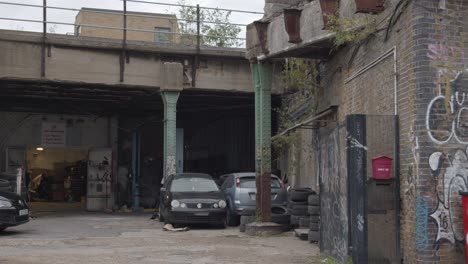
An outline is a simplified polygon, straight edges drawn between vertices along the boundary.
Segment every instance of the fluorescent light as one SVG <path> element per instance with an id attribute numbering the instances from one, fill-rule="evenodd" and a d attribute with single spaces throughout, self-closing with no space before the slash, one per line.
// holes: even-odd
<path id="1" fill-rule="evenodd" d="M 45 149 L 42 147 L 37 147 L 36 150 L 38 151 L 42 151 Z"/>

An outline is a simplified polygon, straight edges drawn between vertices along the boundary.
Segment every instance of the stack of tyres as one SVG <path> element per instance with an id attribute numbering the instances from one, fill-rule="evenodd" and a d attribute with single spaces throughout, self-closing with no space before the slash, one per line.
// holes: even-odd
<path id="1" fill-rule="evenodd" d="M 314 242 L 318 242 L 320 237 L 320 202 L 319 195 L 315 194 L 310 194 L 307 199 L 308 203 L 309 225 L 308 239 L 311 243 Z"/>
<path id="2" fill-rule="evenodd" d="M 4 180 L 9 182 L 10 188 L 8 191 L 17 193 L 17 178 L 16 174 L 2 173 L 0 173 L 0 180 Z M 27 195 L 27 189 L 23 180 L 21 183 L 21 195 L 23 199 L 26 199 Z"/>
<path id="3" fill-rule="evenodd" d="M 273 205 L 271 209 L 271 222 L 276 223 L 281 225 L 282 227 L 283 232 L 291 230 L 290 229 L 290 216 L 288 212 L 287 208 L 280 206 Z M 245 232 L 246 226 L 248 224 L 256 221 L 256 211 L 253 209 L 247 209 L 242 212 L 240 219 L 239 231 L 241 232 Z"/>
<path id="4" fill-rule="evenodd" d="M 0 191 L 9 192 L 11 192 L 12 191 L 10 183 L 8 180 L 2 179 L 0 177 Z"/>
<path id="5" fill-rule="evenodd" d="M 291 225 L 295 228 L 295 233 L 300 239 L 307 240 L 307 237 L 310 224 L 310 215 L 308 211 L 308 197 L 311 195 L 316 195 L 316 192 L 309 188 L 293 188 L 290 193 L 288 201 L 288 209 L 291 215 Z"/>

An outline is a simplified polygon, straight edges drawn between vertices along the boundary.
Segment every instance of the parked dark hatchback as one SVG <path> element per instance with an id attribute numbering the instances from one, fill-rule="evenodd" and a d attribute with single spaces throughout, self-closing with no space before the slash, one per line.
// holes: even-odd
<path id="1" fill-rule="evenodd" d="M 29 208 L 25 201 L 18 195 L 14 193 L 8 192 L 0 191 L 0 231 L 2 231 L 8 227 L 15 226 L 29 222 Z"/>
<path id="2" fill-rule="evenodd" d="M 214 224 L 224 226 L 226 214 L 226 202 L 222 193 L 210 175 L 206 174 L 192 173 L 184 173 L 169 176 L 161 189 L 160 204 L 160 216 L 159 220 L 172 224 L 184 224 L 201 223 Z"/>

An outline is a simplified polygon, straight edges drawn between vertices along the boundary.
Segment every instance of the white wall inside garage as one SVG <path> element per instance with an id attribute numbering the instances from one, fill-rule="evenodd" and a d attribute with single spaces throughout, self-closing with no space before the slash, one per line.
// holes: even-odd
<path id="1" fill-rule="evenodd" d="M 42 122 L 64 122 L 66 125 L 66 148 L 88 149 L 95 148 L 112 147 L 116 150 L 118 126 L 118 122 L 116 117 L 101 117 L 78 115 L 68 115 L 52 114 L 30 113 L 0 112 L 0 169 L 4 172 L 5 164 L 5 148 L 10 147 L 34 148 L 41 145 L 41 130 Z"/>

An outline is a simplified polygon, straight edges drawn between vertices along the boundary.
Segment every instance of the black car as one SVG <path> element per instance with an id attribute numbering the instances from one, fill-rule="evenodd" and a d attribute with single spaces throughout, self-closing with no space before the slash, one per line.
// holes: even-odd
<path id="1" fill-rule="evenodd" d="M 29 222 L 29 208 L 25 201 L 18 195 L 14 193 L 10 192 L 0 191 L 0 231 L 2 231 L 8 227 L 20 225 Z"/>
<path id="2" fill-rule="evenodd" d="M 169 176 L 165 181 L 160 193 L 160 207 L 159 220 L 172 224 L 195 224 L 199 223 L 214 224 L 224 227 L 226 214 L 226 202 L 224 196 L 211 176 L 207 174 L 193 173 L 183 173 Z"/>

